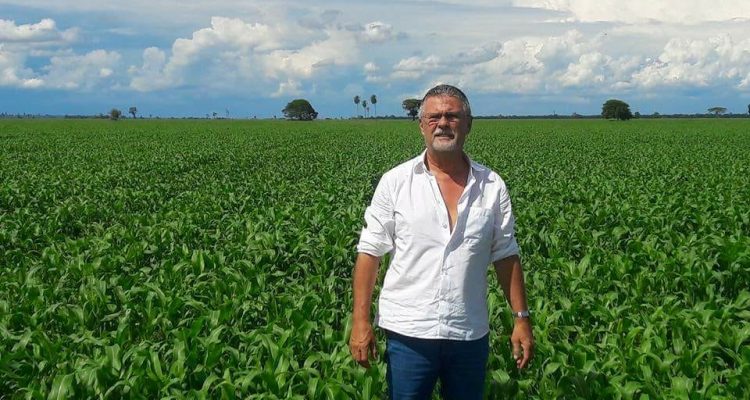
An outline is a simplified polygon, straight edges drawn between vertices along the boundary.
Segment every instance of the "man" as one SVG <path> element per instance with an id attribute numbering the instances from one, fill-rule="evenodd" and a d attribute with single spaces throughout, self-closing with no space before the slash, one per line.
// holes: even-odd
<path id="1" fill-rule="evenodd" d="M 427 148 L 421 155 L 394 168 L 383 175 L 365 214 L 366 226 L 361 233 L 353 281 L 354 308 L 350 348 L 353 358 L 364 367 L 369 368 L 369 357 L 377 358 L 376 343 L 370 319 L 371 298 L 381 257 L 388 252 L 391 256 L 380 296 L 376 324 L 386 332 L 386 349 L 388 394 L 391 399 L 429 399 L 439 378 L 442 397 L 450 399 L 482 399 L 488 349 L 487 266 L 493 262 L 498 279 L 515 315 L 515 325 L 511 336 L 512 350 L 518 368 L 526 367 L 533 355 L 533 336 L 527 307 L 523 275 L 514 234 L 514 219 L 506 185 L 496 173 L 468 158 L 462 150 L 472 124 L 470 105 L 464 93 L 450 85 L 439 85 L 429 90 L 423 98 L 419 113 L 420 127 Z"/>

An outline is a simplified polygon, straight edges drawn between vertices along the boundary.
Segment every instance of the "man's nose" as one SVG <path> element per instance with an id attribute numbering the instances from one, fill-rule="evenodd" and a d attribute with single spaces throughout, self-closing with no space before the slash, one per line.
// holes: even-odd
<path id="1" fill-rule="evenodd" d="M 444 114 L 442 115 L 441 115 L 438 121 L 438 126 L 442 127 L 449 126 L 449 122 L 448 117 Z"/>

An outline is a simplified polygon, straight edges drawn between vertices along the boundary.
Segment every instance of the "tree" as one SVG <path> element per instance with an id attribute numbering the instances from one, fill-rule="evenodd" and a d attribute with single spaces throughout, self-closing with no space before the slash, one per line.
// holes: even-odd
<path id="1" fill-rule="evenodd" d="M 109 118 L 112 120 L 116 121 L 120 118 L 122 114 L 120 110 L 116 108 L 112 108 L 109 114 Z"/>
<path id="2" fill-rule="evenodd" d="M 373 105 L 375 117 L 377 117 L 377 107 L 376 109 L 377 98 L 374 94 L 370 96 L 370 103 Z M 749 105 L 749 109 L 750 111 L 750 107 Z"/>
<path id="3" fill-rule="evenodd" d="M 318 114 L 307 100 L 303 99 L 295 99 L 287 104 L 285 108 L 282 111 L 286 118 L 293 120 L 300 120 L 309 121 L 313 120 L 317 118 Z"/>
<path id="4" fill-rule="evenodd" d="M 407 115 L 412 117 L 412 120 L 416 120 L 415 119 L 418 114 L 418 111 L 421 104 L 421 100 L 412 98 L 403 100 L 402 104 L 402 108 L 407 111 Z"/>
<path id="5" fill-rule="evenodd" d="M 137 108 L 135 106 L 131 106 L 133 107 L 130 107 L 128 113 L 133 115 L 134 120 L 136 118 Z"/>
<path id="6" fill-rule="evenodd" d="M 724 107 L 712 107 L 707 110 L 708 112 L 713 113 L 718 117 L 721 114 L 725 113 L 728 110 Z"/>
<path id="7" fill-rule="evenodd" d="M 362 105 L 365 118 L 367 117 L 367 113 L 368 109 L 367 106 L 367 102 L 366 100 L 362 100 Z"/>
<path id="8" fill-rule="evenodd" d="M 358 116 L 359 114 L 358 109 L 360 101 L 360 97 L 361 96 L 357 95 L 355 96 L 354 97 L 354 101 L 356 109 L 356 115 Z"/>
<path id="9" fill-rule="evenodd" d="M 628 104 L 623 101 L 615 99 L 609 99 L 603 104 L 602 109 L 602 116 L 607 119 L 629 120 L 633 117 Z"/>

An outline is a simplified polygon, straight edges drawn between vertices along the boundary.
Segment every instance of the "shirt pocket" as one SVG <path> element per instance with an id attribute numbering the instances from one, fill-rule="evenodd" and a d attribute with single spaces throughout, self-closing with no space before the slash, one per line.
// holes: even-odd
<path id="1" fill-rule="evenodd" d="M 486 273 L 490 258 L 493 234 L 494 214 L 492 210 L 478 207 L 470 207 L 465 227 L 464 239 L 458 250 L 459 258 L 456 262 L 457 268 L 453 276 L 464 290 L 463 296 L 468 304 L 477 300 L 467 300 L 475 296 L 474 292 L 485 293 L 487 289 L 480 289 L 486 286 Z M 476 307 L 466 307 L 469 313 L 476 311 Z"/>
<path id="2" fill-rule="evenodd" d="M 477 207 L 470 207 L 469 210 L 464 235 L 464 245 L 469 247 L 489 245 L 491 242 L 493 232 L 494 216 L 492 209 Z"/>

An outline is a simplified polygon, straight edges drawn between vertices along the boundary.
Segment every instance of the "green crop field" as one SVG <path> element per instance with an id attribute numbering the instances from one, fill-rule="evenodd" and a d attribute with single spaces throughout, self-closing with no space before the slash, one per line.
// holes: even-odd
<path id="1" fill-rule="evenodd" d="M 422 144 L 416 124 L 408 121 L 322 121 L 307 123 L 272 121 L 0 121 L 0 399 L 125 398 L 257 398 L 342 399 L 383 397 L 385 364 L 366 370 L 352 362 L 347 346 L 351 305 L 351 273 L 365 208 L 381 173 L 420 152 Z M 750 385 L 750 120 L 551 121 L 475 121 L 466 152 L 503 175 L 512 195 L 538 350 L 529 370 L 516 371 L 507 343 L 511 321 L 497 283 L 491 278 L 491 354 L 486 385 L 489 398 L 690 398 L 747 398 Z"/>

